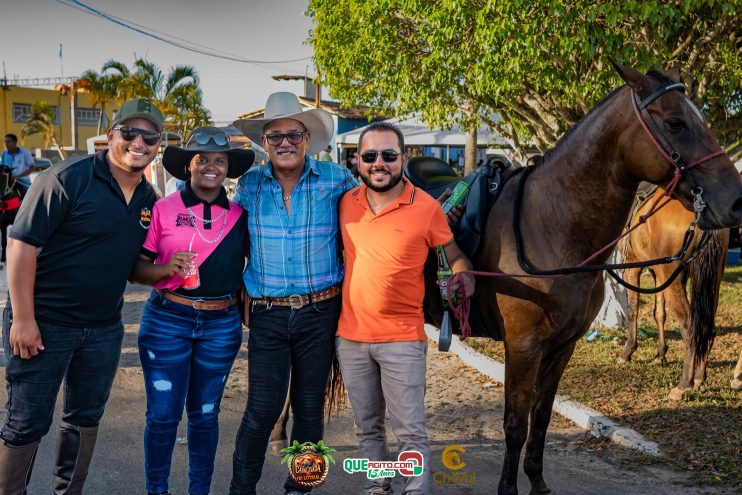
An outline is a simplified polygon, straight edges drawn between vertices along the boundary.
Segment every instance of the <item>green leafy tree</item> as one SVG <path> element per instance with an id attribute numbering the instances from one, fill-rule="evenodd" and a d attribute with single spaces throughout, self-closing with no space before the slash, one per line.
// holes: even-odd
<path id="1" fill-rule="evenodd" d="M 51 145 L 56 148 L 61 159 L 64 160 L 65 156 L 57 141 L 54 130 L 54 120 L 56 113 L 56 108 L 45 101 L 37 100 L 32 105 L 30 111 L 30 115 L 26 123 L 19 133 L 22 140 L 31 135 L 38 134 L 41 136 L 43 146 L 47 148 Z"/>
<path id="2" fill-rule="evenodd" d="M 739 21 L 739 0 L 693 0 L 629 2 L 614 0 L 533 1 L 507 0 L 379 0 L 372 2 L 356 0 L 310 0 L 307 13 L 317 23 L 310 40 L 314 47 L 316 64 L 324 84 L 346 105 L 367 105 L 386 115 L 419 112 L 428 125 L 446 128 L 457 122 L 470 130 L 482 121 L 512 140 L 518 150 L 531 140 L 543 149 L 553 146 L 562 134 L 620 82 L 609 63 L 609 58 L 643 69 L 680 66 L 689 97 L 705 114 L 717 138 L 734 157 L 742 156 L 742 64 L 742 25 Z"/>

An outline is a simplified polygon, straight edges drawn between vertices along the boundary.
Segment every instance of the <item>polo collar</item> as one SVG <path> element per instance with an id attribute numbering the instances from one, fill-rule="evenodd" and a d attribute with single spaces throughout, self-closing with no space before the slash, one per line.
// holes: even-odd
<path id="1" fill-rule="evenodd" d="M 395 201 L 385 208 L 386 211 L 392 207 L 397 208 L 404 205 L 409 205 L 413 204 L 416 188 L 410 181 L 403 177 L 402 181 L 404 184 L 404 188 L 402 192 Z M 362 206 L 370 211 L 370 206 L 369 206 L 366 193 L 368 188 L 365 183 L 362 182 L 359 189 L 352 193 L 355 198 Z"/>
<path id="2" fill-rule="evenodd" d="M 94 165 L 93 169 L 95 175 L 104 180 L 110 183 L 114 183 L 114 179 L 112 175 L 110 170 L 109 165 L 107 158 L 108 150 L 102 150 L 94 155 L 93 161 Z"/>
<path id="3" fill-rule="evenodd" d="M 180 192 L 182 200 L 186 207 L 191 207 L 199 204 L 208 205 L 210 206 L 215 204 L 226 210 L 230 209 L 229 201 L 226 194 L 225 188 L 222 185 L 218 196 L 214 201 L 208 202 L 198 197 L 191 189 L 190 181 L 186 181 L 185 186 Z"/>

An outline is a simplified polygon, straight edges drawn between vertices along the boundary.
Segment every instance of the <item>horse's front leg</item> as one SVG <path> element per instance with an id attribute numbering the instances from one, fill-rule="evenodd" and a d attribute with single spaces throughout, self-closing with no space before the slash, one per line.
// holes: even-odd
<path id="1" fill-rule="evenodd" d="M 530 495 L 541 495 L 551 493 L 543 478 L 543 455 L 546 434 L 550 421 L 554 400 L 560 380 L 575 348 L 575 343 L 571 343 L 560 349 L 554 350 L 542 358 L 536 379 L 533 404 L 530 417 L 530 426 L 524 462 L 524 471 L 529 478 L 531 485 Z"/>
<path id="2" fill-rule="evenodd" d="M 662 365 L 666 365 L 666 358 L 667 346 L 665 342 L 665 335 L 666 315 L 664 290 L 655 295 L 655 301 L 654 316 L 658 331 L 657 355 L 655 361 L 655 363 Z"/>
<path id="3" fill-rule="evenodd" d="M 504 426 L 506 442 L 506 449 L 501 476 L 498 488 L 498 495 L 518 495 L 517 480 L 520 454 L 528 433 L 528 419 L 533 389 L 540 360 L 540 353 L 537 341 L 529 336 L 527 341 L 514 342 L 512 346 L 506 343 L 505 396 Z"/>

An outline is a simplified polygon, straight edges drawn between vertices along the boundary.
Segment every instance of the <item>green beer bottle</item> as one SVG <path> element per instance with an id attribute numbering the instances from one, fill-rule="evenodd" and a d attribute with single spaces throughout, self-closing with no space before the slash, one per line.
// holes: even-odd
<path id="1" fill-rule="evenodd" d="M 438 245 L 437 250 L 438 264 L 437 279 L 443 303 L 444 312 L 439 335 L 439 341 L 438 345 L 439 351 L 445 352 L 449 350 L 452 340 L 452 329 L 448 307 L 448 297 L 447 293 L 448 283 L 453 272 L 448 262 L 443 245 Z"/>

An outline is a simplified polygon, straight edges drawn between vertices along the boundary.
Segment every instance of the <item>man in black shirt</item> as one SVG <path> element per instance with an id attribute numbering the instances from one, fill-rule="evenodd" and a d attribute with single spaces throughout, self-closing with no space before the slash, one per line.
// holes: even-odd
<path id="1" fill-rule="evenodd" d="M 54 494 L 81 494 L 97 436 L 98 425 L 108 398 L 118 364 L 124 331 L 120 316 L 126 283 L 148 229 L 156 193 L 142 175 L 157 153 L 164 120 L 161 111 L 147 100 L 137 99 L 123 103 L 108 132 L 109 150 L 56 165 L 38 176 L 23 203 L 9 236 L 8 257 L 8 280 L 10 299 L 3 318 L 3 329 L 8 395 L 5 420 L 0 431 L 0 495 L 24 495 L 40 439 L 47 433 L 52 423 L 55 401 L 61 382 L 65 380 L 65 404 L 58 437 L 53 486 Z"/>

